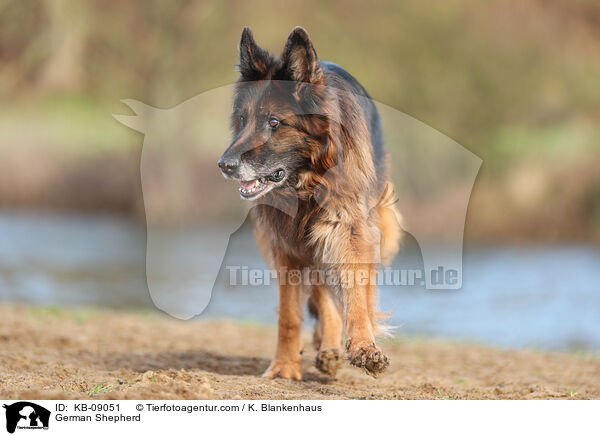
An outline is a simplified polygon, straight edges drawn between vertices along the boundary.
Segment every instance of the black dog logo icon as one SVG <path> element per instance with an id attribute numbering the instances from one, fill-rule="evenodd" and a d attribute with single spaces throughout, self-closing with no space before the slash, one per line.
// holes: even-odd
<path id="1" fill-rule="evenodd" d="M 14 433 L 16 427 L 28 429 L 48 429 L 50 416 L 51 412 L 43 407 L 31 402 L 22 401 L 7 405 L 2 405 L 6 410 L 6 428 L 9 433 Z"/>

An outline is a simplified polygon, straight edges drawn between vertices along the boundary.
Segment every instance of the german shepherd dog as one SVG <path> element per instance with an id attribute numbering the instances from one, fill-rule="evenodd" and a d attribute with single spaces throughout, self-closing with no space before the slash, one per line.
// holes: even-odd
<path id="1" fill-rule="evenodd" d="M 377 311 L 376 265 L 381 261 L 391 260 L 398 250 L 401 233 L 392 185 L 389 180 L 388 157 L 384 150 L 379 115 L 368 93 L 353 76 L 337 65 L 319 60 L 308 34 L 302 27 L 296 27 L 290 34 L 280 57 L 276 58 L 258 46 L 249 27 L 244 29 L 240 41 L 239 78 L 236 83 L 231 121 L 233 140 L 218 162 L 224 177 L 239 181 L 241 198 L 255 202 L 250 214 L 254 224 L 257 242 L 263 254 L 277 273 L 279 284 L 278 339 L 276 353 L 264 376 L 301 380 L 302 344 L 301 340 L 302 304 L 308 300 L 309 312 L 317 318 L 313 343 L 317 349 L 316 368 L 333 377 L 341 363 L 343 333 L 347 338 L 345 349 L 349 362 L 373 376 L 381 374 L 389 364 L 387 357 L 375 343 L 375 335 L 381 332 L 382 315 Z M 328 281 L 319 280 L 306 283 L 291 279 L 290 272 L 307 270 L 326 275 Z"/>

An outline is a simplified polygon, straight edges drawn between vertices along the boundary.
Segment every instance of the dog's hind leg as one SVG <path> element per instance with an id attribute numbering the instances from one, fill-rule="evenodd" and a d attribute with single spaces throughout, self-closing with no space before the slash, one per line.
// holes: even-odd
<path id="1" fill-rule="evenodd" d="M 379 200 L 375 207 L 370 212 L 370 216 L 374 219 L 380 235 L 379 252 L 381 263 L 384 265 L 390 265 L 399 250 L 402 237 L 402 218 L 396 206 L 397 201 L 392 183 L 387 181 L 383 190 Z M 382 312 L 378 311 L 378 291 L 377 286 L 367 286 L 367 302 L 369 315 L 375 335 L 389 334 L 389 329 L 385 326 L 384 321 L 389 316 Z M 369 273 L 372 276 L 377 274 L 373 264 Z"/>
<path id="2" fill-rule="evenodd" d="M 341 345 L 343 329 L 343 324 L 341 314 L 339 308 L 326 287 L 319 285 L 313 285 L 312 292 L 309 301 L 309 309 L 312 314 L 316 316 L 317 322 L 315 326 L 314 341 L 315 347 L 318 351 L 315 362 L 317 369 L 324 373 L 334 377 L 341 363 Z"/>
<path id="3" fill-rule="evenodd" d="M 396 205 L 397 199 L 395 195 L 393 185 L 389 182 L 387 182 L 378 202 L 375 207 L 371 210 L 370 214 L 374 219 L 380 233 L 380 256 L 382 264 L 389 265 L 398 252 L 402 238 L 402 217 Z"/>
<path id="4" fill-rule="evenodd" d="M 320 322 L 319 315 L 319 299 L 316 291 L 311 285 L 310 290 L 310 296 L 308 302 L 308 309 L 310 314 L 315 318 L 316 322 L 314 327 L 313 336 L 313 345 L 314 349 L 318 351 L 321 345 L 323 333 L 322 323 Z"/>

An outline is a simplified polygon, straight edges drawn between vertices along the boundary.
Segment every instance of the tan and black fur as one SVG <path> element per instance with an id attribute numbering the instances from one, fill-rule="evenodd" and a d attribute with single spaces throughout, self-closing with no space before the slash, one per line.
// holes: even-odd
<path id="1" fill-rule="evenodd" d="M 237 82 L 232 117 L 233 141 L 218 163 L 225 177 L 240 181 L 241 197 L 257 202 L 251 211 L 257 240 L 263 254 L 279 274 L 280 297 L 277 352 L 264 376 L 301 379 L 301 351 L 302 304 L 308 300 L 309 310 L 318 319 L 313 342 L 318 351 L 315 365 L 323 372 L 334 376 L 344 352 L 342 348 L 343 334 L 347 337 L 345 351 L 350 362 L 374 376 L 384 372 L 389 360 L 374 342 L 382 320 L 377 308 L 377 288 L 374 280 L 377 264 L 391 260 L 398 250 L 401 231 L 388 169 L 388 157 L 384 150 L 379 115 L 366 90 L 348 73 L 337 65 L 320 61 L 306 31 L 298 26 L 290 34 L 280 58 L 273 57 L 257 45 L 250 30 L 245 27 L 240 44 L 240 77 Z M 296 284 L 284 279 L 287 273 L 308 268 L 338 279 L 332 283 Z"/>

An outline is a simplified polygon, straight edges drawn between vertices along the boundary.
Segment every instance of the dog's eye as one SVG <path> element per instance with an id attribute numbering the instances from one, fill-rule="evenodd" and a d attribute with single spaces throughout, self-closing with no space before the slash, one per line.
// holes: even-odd
<path id="1" fill-rule="evenodd" d="M 239 119 L 240 124 L 242 124 L 243 126 L 245 119 L 243 115 L 241 115 L 240 114 Z"/>
<path id="2" fill-rule="evenodd" d="M 271 117 L 269 120 L 269 125 L 272 129 L 276 129 L 280 124 L 280 122 L 277 118 Z"/>

